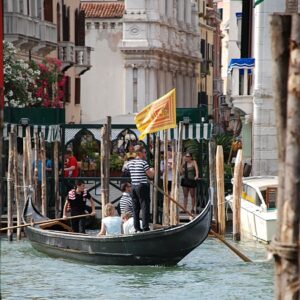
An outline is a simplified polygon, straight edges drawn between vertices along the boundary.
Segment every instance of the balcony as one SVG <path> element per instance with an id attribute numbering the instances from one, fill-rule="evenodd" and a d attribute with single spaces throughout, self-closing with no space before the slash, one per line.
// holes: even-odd
<path id="1" fill-rule="evenodd" d="M 56 48 L 57 43 L 56 32 L 56 25 L 45 21 L 25 15 L 19 13 L 11 12 L 5 12 L 4 17 L 4 31 L 5 39 L 13 43 L 17 47 L 25 51 L 31 50 L 36 53 L 41 55 L 45 55 L 52 51 Z"/>
<path id="2" fill-rule="evenodd" d="M 92 49 L 91 47 L 81 46 L 75 46 L 75 63 L 76 75 L 80 76 L 81 75 L 83 74 L 91 68 L 90 58 Z"/>
<path id="3" fill-rule="evenodd" d="M 5 39 L 11 42 L 16 46 L 23 50 L 31 50 L 35 46 L 37 46 L 40 40 L 40 31 L 39 20 L 32 18 L 28 16 L 17 13 L 6 12 L 4 16 L 4 31 Z"/>
<path id="4" fill-rule="evenodd" d="M 74 65 L 75 61 L 75 46 L 73 42 L 63 41 L 65 42 L 59 42 L 58 45 L 58 57 L 59 59 L 62 63 L 62 70 L 65 71 L 69 68 Z"/>
<path id="5" fill-rule="evenodd" d="M 250 58 L 246 59 L 232 59 L 229 67 L 229 71 L 231 75 L 229 79 L 231 87 L 231 99 L 233 106 L 242 110 L 247 114 L 251 115 L 253 111 L 253 106 L 252 83 L 252 70 L 254 67 L 254 59 Z"/>
<path id="6" fill-rule="evenodd" d="M 45 21 L 41 21 L 40 24 L 40 37 L 41 41 L 39 46 L 41 51 L 44 53 L 42 54 L 46 54 L 56 49 L 57 45 L 57 32 L 56 25 L 52 23 Z"/>

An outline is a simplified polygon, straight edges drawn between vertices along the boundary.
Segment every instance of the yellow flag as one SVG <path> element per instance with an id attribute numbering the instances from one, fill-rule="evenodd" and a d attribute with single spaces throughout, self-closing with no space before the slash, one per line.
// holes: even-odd
<path id="1" fill-rule="evenodd" d="M 158 99 L 154 101 L 143 109 L 143 110 L 136 115 L 135 121 L 137 128 L 141 133 L 139 139 L 141 140 L 147 135 L 145 134 L 156 132 L 162 130 L 176 127 L 176 93 L 175 88 L 165 95 Z"/>

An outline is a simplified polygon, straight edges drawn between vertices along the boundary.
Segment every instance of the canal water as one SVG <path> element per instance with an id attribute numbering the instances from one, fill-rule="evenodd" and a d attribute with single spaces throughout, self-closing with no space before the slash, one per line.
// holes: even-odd
<path id="1" fill-rule="evenodd" d="M 274 299 L 273 279 L 274 275 L 273 262 L 267 261 L 266 256 L 265 245 L 255 242 L 240 242 L 237 247 L 245 254 L 255 262 L 247 263 L 242 261 L 224 245 L 214 238 L 209 237 L 205 242 L 186 257 L 176 267 L 138 266 L 94 266 L 61 259 L 54 259 L 34 250 L 26 239 L 19 242 L 8 242 L 5 238 L 1 238 L 1 291 L 2 299 L 123 299 L 238 299 Z"/>

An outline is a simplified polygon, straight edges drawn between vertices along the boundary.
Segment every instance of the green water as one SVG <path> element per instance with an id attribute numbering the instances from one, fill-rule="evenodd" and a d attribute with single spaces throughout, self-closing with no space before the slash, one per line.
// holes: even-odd
<path id="1" fill-rule="evenodd" d="M 25 239 L 20 242 L 10 242 L 1 238 L 1 289 L 2 299 L 173 299 L 273 299 L 274 295 L 273 286 L 273 263 L 266 261 L 265 246 L 255 242 L 239 243 L 238 247 L 255 262 L 252 263 L 244 263 L 225 246 L 213 238 L 209 238 L 200 246 L 191 253 L 175 267 L 93 266 L 60 259 L 53 259 L 34 250 Z"/>

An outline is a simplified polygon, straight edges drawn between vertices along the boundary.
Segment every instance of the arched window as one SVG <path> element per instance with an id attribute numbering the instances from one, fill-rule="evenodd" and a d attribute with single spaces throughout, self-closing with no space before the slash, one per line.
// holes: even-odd
<path id="1" fill-rule="evenodd" d="M 53 23 L 53 7 L 52 0 L 44 0 L 44 20 Z"/>
<path id="2" fill-rule="evenodd" d="M 57 3 L 57 9 L 56 7 L 57 13 L 57 19 L 56 21 L 57 25 L 57 40 L 58 42 L 61 41 L 61 16 L 60 5 L 61 4 Z"/>

